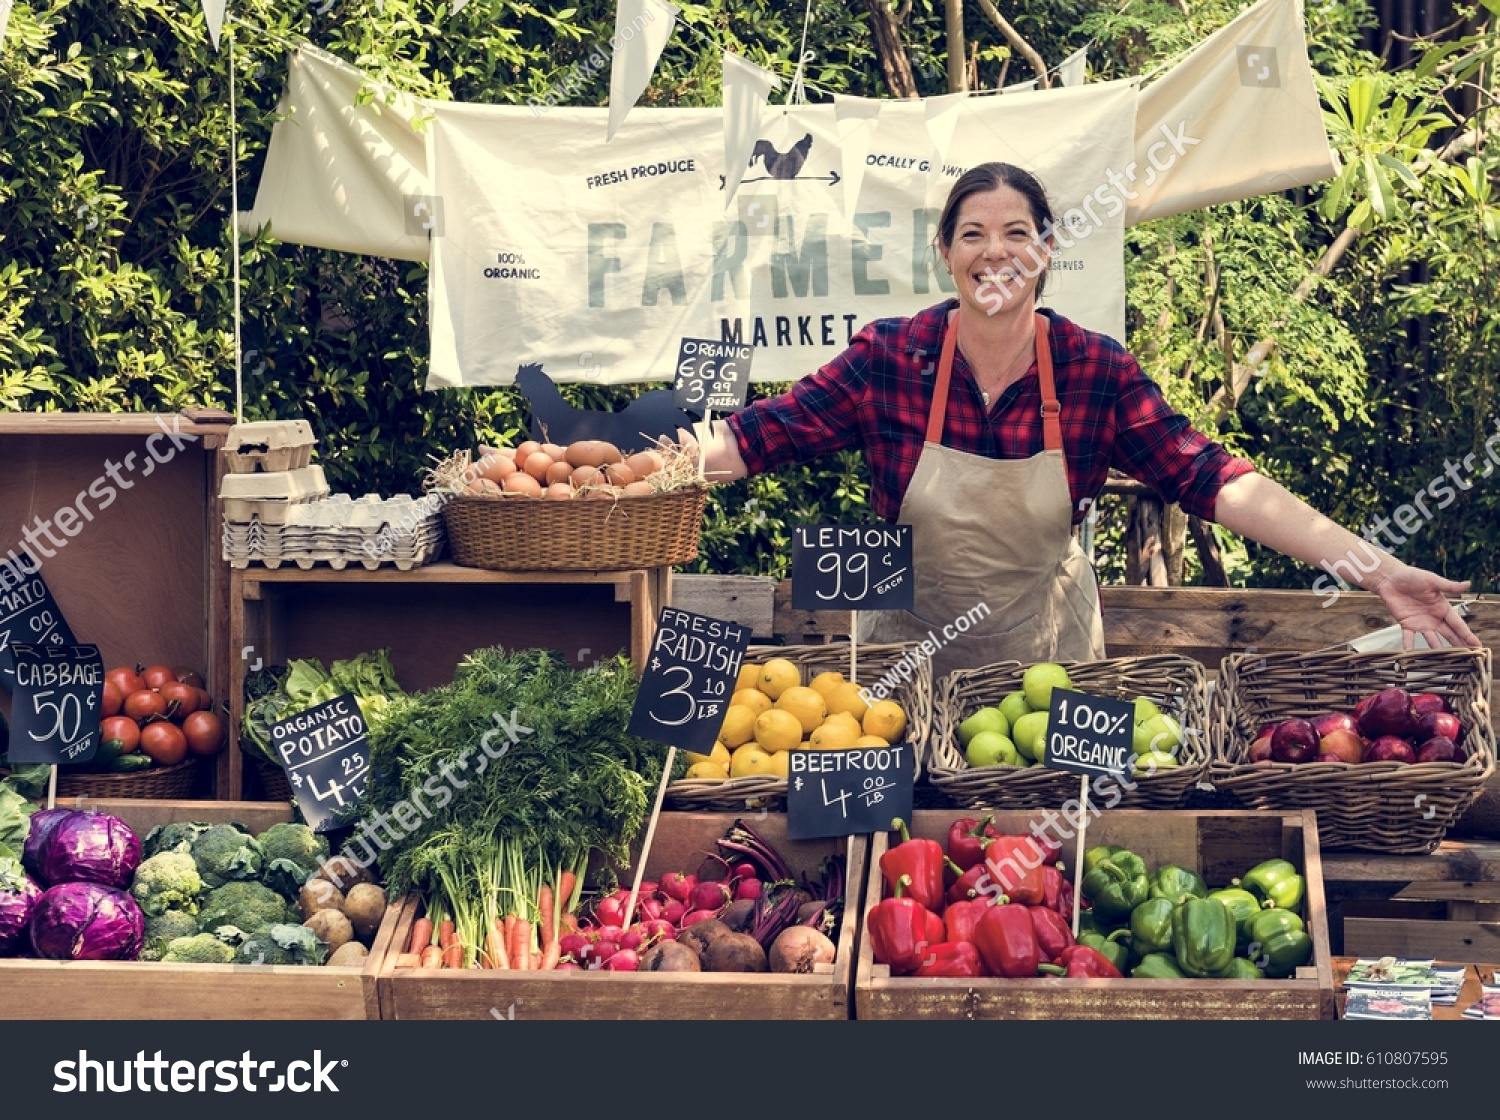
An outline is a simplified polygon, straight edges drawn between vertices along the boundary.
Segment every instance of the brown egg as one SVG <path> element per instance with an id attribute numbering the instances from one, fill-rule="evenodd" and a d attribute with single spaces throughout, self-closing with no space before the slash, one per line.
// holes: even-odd
<path id="1" fill-rule="evenodd" d="M 565 460 L 558 459 L 551 464 L 546 475 L 547 484 L 565 483 L 570 479 L 573 469 Z"/>
<path id="2" fill-rule="evenodd" d="M 545 482 L 549 471 L 553 465 L 553 459 L 541 450 L 529 456 L 523 463 L 525 472 L 539 482 Z"/>
<path id="3" fill-rule="evenodd" d="M 516 494 L 534 497 L 540 497 L 542 490 L 541 484 L 529 474 L 518 471 L 507 478 L 503 484 L 503 488 L 506 493 Z"/>
<path id="4" fill-rule="evenodd" d="M 645 450 L 631 455 L 624 460 L 625 465 L 629 467 L 638 480 L 643 479 L 663 468 L 666 463 L 660 453 L 652 450 Z"/>
<path id="5" fill-rule="evenodd" d="M 649 496 L 653 493 L 653 489 L 650 483 L 645 481 L 636 481 L 630 483 L 623 487 L 622 492 L 622 497 L 634 497 Z"/>
<path id="6" fill-rule="evenodd" d="M 590 466 L 599 467 L 622 460 L 621 452 L 615 446 L 605 441 L 592 440 L 574 442 L 565 450 L 568 461 L 575 466 Z"/>
<path id="7" fill-rule="evenodd" d="M 591 487 L 582 493 L 582 497 L 586 499 L 602 499 L 613 500 L 620 496 L 620 492 L 618 488 L 606 485 Z"/>
<path id="8" fill-rule="evenodd" d="M 477 464 L 480 478 L 487 479 L 497 483 L 503 483 L 505 479 L 518 470 L 514 460 L 497 455 L 494 455 L 484 462 Z"/>
<path id="9" fill-rule="evenodd" d="M 574 491 L 570 484 L 564 480 L 548 485 L 542 496 L 547 499 L 554 500 L 571 500 L 574 496 Z"/>
<path id="10" fill-rule="evenodd" d="M 582 489 L 594 483 L 600 473 L 597 467 L 590 466 L 577 466 L 571 473 L 571 484 L 578 489 Z"/>
<path id="11" fill-rule="evenodd" d="M 611 485 L 618 487 L 624 487 L 635 481 L 636 477 L 633 471 L 623 462 L 615 462 L 607 465 L 604 471 L 606 478 Z"/>
<path id="12" fill-rule="evenodd" d="M 524 464 L 529 457 L 531 455 L 542 450 L 542 443 L 532 440 L 527 440 L 519 445 L 515 450 L 514 457 L 518 464 Z"/>
<path id="13" fill-rule="evenodd" d="M 555 460 L 561 460 L 565 458 L 566 448 L 558 444 L 547 442 L 542 445 L 542 450 Z"/>
<path id="14" fill-rule="evenodd" d="M 467 484 L 466 491 L 472 495 L 490 498 L 499 497 L 502 492 L 501 487 L 496 483 L 486 478 L 478 478 Z"/>

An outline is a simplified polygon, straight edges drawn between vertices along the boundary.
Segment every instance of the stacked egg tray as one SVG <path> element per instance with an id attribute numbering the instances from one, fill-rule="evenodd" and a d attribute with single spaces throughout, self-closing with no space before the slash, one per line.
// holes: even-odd
<path id="1" fill-rule="evenodd" d="M 385 499 L 373 494 L 356 500 L 347 495 L 336 494 L 315 500 L 300 502 L 274 510 L 276 519 L 232 519 L 226 511 L 222 541 L 223 557 L 233 568 L 242 569 L 254 563 L 273 569 L 292 563 L 305 570 L 324 563 L 339 571 L 353 564 L 372 570 L 388 564 L 404 571 L 430 563 L 443 552 L 445 537 L 438 503 L 404 496 Z"/>

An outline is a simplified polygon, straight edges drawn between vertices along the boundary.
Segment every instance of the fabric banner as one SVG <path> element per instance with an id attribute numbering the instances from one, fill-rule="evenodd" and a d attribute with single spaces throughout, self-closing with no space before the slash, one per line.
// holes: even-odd
<path id="1" fill-rule="evenodd" d="M 1057 71 L 1059 84 L 1065 87 L 1082 86 L 1086 81 L 1087 46 L 1070 55 L 1060 64 Z"/>
<path id="2" fill-rule="evenodd" d="M 541 116 L 519 107 L 437 104 L 428 137 L 428 161 L 446 229 L 433 237 L 429 308 L 433 336 L 428 388 L 509 384 L 521 363 L 540 362 L 555 380 L 609 383 L 670 380 L 682 336 L 734 340 L 756 345 L 755 380 L 790 380 L 806 375 L 841 351 L 855 331 L 876 317 L 909 315 L 952 294 L 952 282 L 932 249 L 941 204 L 956 177 L 975 163 L 1001 159 L 1035 171 L 1054 200 L 1060 243 L 1048 281 L 1047 303 L 1085 326 L 1120 337 L 1124 322 L 1123 245 L 1125 201 L 1109 184 L 1132 159 L 1136 89 L 1130 81 L 945 103 L 937 132 L 951 138 L 940 152 L 923 101 L 892 101 L 880 110 L 854 215 L 844 227 L 838 119 L 832 104 L 786 107 L 768 112 L 757 149 L 732 207 L 723 207 L 723 119 L 720 109 L 637 109 L 606 145 L 602 109 L 555 109 Z"/>

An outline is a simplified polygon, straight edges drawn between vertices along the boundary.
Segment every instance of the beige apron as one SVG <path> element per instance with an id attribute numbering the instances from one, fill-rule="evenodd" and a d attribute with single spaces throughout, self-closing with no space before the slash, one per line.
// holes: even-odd
<path id="1" fill-rule="evenodd" d="M 998 460 L 958 451 L 941 444 L 957 331 L 951 322 L 945 333 L 924 446 L 897 520 L 913 527 L 913 555 L 916 580 L 914 611 L 864 611 L 859 617 L 861 642 L 929 641 L 940 647 L 931 657 L 934 682 L 955 669 L 975 668 L 999 661 L 1091 660 L 1105 657 L 1097 583 L 1092 566 L 1072 535 L 1072 502 L 1063 458 L 1061 428 L 1046 317 L 1037 313 L 1036 358 L 1041 389 L 1045 450 L 1026 460 Z"/>

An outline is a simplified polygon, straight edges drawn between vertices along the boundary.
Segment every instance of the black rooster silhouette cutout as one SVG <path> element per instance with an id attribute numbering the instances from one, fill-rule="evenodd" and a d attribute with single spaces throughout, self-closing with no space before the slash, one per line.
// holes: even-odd
<path id="1" fill-rule="evenodd" d="M 564 446 L 579 440 L 606 440 L 626 455 L 654 447 L 661 436 L 676 441 L 678 429 L 689 427 L 702 417 L 684 410 L 674 403 L 672 390 L 652 390 L 644 393 L 619 412 L 578 409 L 564 399 L 556 385 L 539 364 L 526 364 L 518 367 L 516 382 L 531 405 L 531 438 Z"/>
<path id="2" fill-rule="evenodd" d="M 813 141 L 812 133 L 808 133 L 786 153 L 781 153 L 767 140 L 758 140 L 753 150 L 750 162 L 751 167 L 759 160 L 763 162 L 767 174 L 770 178 L 780 180 L 795 179 L 805 163 Z"/>

